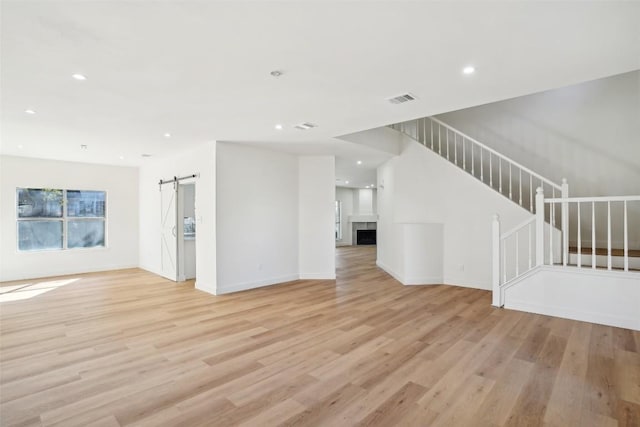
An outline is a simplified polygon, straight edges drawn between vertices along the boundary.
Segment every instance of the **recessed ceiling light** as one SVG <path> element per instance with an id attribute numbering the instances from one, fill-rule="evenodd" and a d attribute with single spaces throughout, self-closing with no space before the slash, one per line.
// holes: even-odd
<path id="1" fill-rule="evenodd" d="M 360 161 L 359 159 L 357 162 L 358 165 L 361 165 L 362 163 L 361 159 Z"/>
<path id="2" fill-rule="evenodd" d="M 280 124 L 277 124 L 274 126 L 276 130 L 282 130 L 283 128 L 284 127 Z"/>
<path id="3" fill-rule="evenodd" d="M 19 149 L 23 149 L 23 145 L 21 144 L 16 147 Z"/>
<path id="4" fill-rule="evenodd" d="M 349 184 L 349 181 L 345 181 L 345 184 Z"/>
<path id="5" fill-rule="evenodd" d="M 283 72 L 279 70 L 275 70 L 270 72 L 270 75 L 277 78 L 283 75 Z"/>
<path id="6" fill-rule="evenodd" d="M 163 136 L 166 138 L 171 138 L 171 134 L 167 132 L 166 134 L 165 132 Z"/>
<path id="7" fill-rule="evenodd" d="M 119 159 L 122 160 L 124 159 L 124 156 L 119 156 Z"/>
<path id="8" fill-rule="evenodd" d="M 81 143 L 80 148 L 85 150 L 89 147 L 85 144 L 82 144 Z"/>
<path id="9" fill-rule="evenodd" d="M 73 74 L 72 77 L 73 78 L 76 80 L 82 81 L 87 80 L 87 78 L 86 76 L 82 74 L 76 73 L 77 74 Z"/>
<path id="10" fill-rule="evenodd" d="M 364 187 L 367 189 L 371 188 L 367 185 L 367 186 Z"/>
<path id="11" fill-rule="evenodd" d="M 36 111 L 32 109 L 26 109 L 24 112 L 27 114 L 33 115 L 36 114 Z"/>
<path id="12" fill-rule="evenodd" d="M 374 187 L 376 186 L 373 184 L 371 184 L 372 189 Z"/>
<path id="13" fill-rule="evenodd" d="M 469 74 L 473 74 L 475 72 L 475 68 L 472 66 L 468 66 L 463 69 L 463 73 L 469 75 Z"/>
<path id="14" fill-rule="evenodd" d="M 152 157 L 152 155 L 150 154 L 144 153 L 140 155 L 142 156 L 140 157 L 147 158 Z"/>

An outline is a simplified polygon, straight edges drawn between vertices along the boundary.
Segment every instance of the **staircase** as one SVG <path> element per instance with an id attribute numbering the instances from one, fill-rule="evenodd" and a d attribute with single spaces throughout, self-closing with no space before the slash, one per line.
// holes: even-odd
<path id="1" fill-rule="evenodd" d="M 528 220 L 509 230 L 501 232 L 499 216 L 495 214 L 492 224 L 492 257 L 493 305 L 499 307 L 505 306 L 505 294 L 508 289 L 524 280 L 542 267 L 568 269 L 565 271 L 592 271 L 631 274 L 632 280 L 637 280 L 640 290 L 640 247 L 630 249 L 629 237 L 631 233 L 637 246 L 640 234 L 640 196 L 588 197 L 570 198 L 566 180 L 559 184 L 547 179 L 432 116 L 395 124 L 389 127 L 409 137 L 491 188 L 530 213 Z"/>

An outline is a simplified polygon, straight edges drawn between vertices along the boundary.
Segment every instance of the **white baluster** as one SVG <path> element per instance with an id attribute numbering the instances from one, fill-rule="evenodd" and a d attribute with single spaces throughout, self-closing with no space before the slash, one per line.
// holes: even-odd
<path id="1" fill-rule="evenodd" d="M 502 195 L 502 160 L 499 156 L 498 158 L 499 164 L 499 191 Z"/>
<path id="2" fill-rule="evenodd" d="M 454 133 L 454 162 L 456 166 L 458 166 L 457 159 L 457 133 Z"/>
<path id="3" fill-rule="evenodd" d="M 537 188 L 536 193 L 535 203 L 536 209 L 536 265 L 539 266 L 544 264 L 544 235 L 545 213 L 544 198 L 543 187 L 541 186 Z"/>
<path id="4" fill-rule="evenodd" d="M 512 165 L 513 164 L 509 163 L 509 199 L 513 200 L 512 199 Z"/>
<path id="5" fill-rule="evenodd" d="M 466 143 L 465 145 L 465 140 L 464 136 L 461 136 L 462 140 L 463 150 L 463 170 L 467 171 L 466 170 L 466 153 L 465 149 Z"/>
<path id="6" fill-rule="evenodd" d="M 581 217 L 580 202 L 577 202 L 577 229 L 578 227 L 577 234 L 577 264 L 578 268 L 581 268 Z"/>
<path id="7" fill-rule="evenodd" d="M 493 188 L 493 184 L 492 177 L 493 176 L 492 169 L 492 157 L 493 157 L 491 152 L 489 152 L 489 171 L 490 187 Z"/>
<path id="8" fill-rule="evenodd" d="M 449 159 L 449 131 L 447 128 L 446 133 L 446 157 L 448 161 Z"/>
<path id="9" fill-rule="evenodd" d="M 628 271 L 629 268 L 628 263 L 629 263 L 628 256 L 628 231 L 627 202 L 626 199 L 623 203 L 624 215 L 623 217 L 624 225 L 624 271 Z"/>
<path id="10" fill-rule="evenodd" d="M 475 165 L 474 156 L 475 148 L 474 150 L 475 143 L 472 143 L 471 146 L 471 173 L 475 178 L 474 165 Z"/>
<path id="11" fill-rule="evenodd" d="M 555 203 L 551 202 L 550 205 L 550 224 L 549 231 L 550 229 L 549 236 L 549 245 L 550 261 L 550 265 L 554 265 L 553 248 L 553 235 L 555 220 L 555 210 L 554 212 Z"/>
<path id="12" fill-rule="evenodd" d="M 426 128 L 427 118 L 424 118 L 422 122 L 423 124 L 423 133 L 424 141 L 423 143 L 426 147 L 427 143 L 427 132 Z"/>
<path id="13" fill-rule="evenodd" d="M 493 290 L 492 301 L 492 305 L 498 307 L 502 306 L 500 284 L 500 223 L 498 214 L 493 215 L 492 230 L 492 249 L 493 253 L 492 260 L 492 286 Z"/>
<path id="14" fill-rule="evenodd" d="M 532 185 L 533 178 L 531 174 L 529 174 L 530 178 L 529 188 L 530 202 L 530 211 L 532 212 L 534 211 L 533 198 L 533 183 Z"/>
<path id="15" fill-rule="evenodd" d="M 480 178 L 483 183 L 484 183 L 483 170 L 483 149 L 482 147 L 478 147 L 480 148 L 480 166 L 481 176 Z"/>
<path id="16" fill-rule="evenodd" d="M 568 261 L 568 251 L 569 229 L 569 206 L 567 201 L 566 201 L 569 195 L 568 192 L 568 185 L 567 180 L 563 177 L 561 189 L 563 201 L 561 205 L 561 216 L 562 238 L 562 250 L 563 266 L 566 266 Z"/>
<path id="17" fill-rule="evenodd" d="M 442 125 L 438 124 L 438 140 L 439 150 L 439 154 L 442 155 L 441 144 L 441 126 Z"/>
<path id="18" fill-rule="evenodd" d="M 522 170 L 523 169 L 519 168 L 519 205 L 522 206 Z"/>
<path id="19" fill-rule="evenodd" d="M 607 215 L 608 222 L 607 247 L 608 251 L 607 260 L 607 266 L 608 270 L 612 270 L 612 259 L 611 236 L 611 202 L 609 201 L 608 200 L 607 205 L 608 212 Z"/>
<path id="20" fill-rule="evenodd" d="M 431 149 L 434 150 L 434 137 L 433 124 L 433 120 L 430 119 L 431 137 Z"/>
<path id="21" fill-rule="evenodd" d="M 595 202 L 596 201 L 592 202 L 592 237 L 591 241 L 592 251 L 592 268 L 595 269 L 596 267 L 596 242 L 595 221 Z"/>

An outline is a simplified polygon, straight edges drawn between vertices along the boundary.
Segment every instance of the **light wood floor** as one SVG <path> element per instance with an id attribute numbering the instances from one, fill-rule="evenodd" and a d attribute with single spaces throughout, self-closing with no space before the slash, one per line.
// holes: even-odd
<path id="1" fill-rule="evenodd" d="M 300 281 L 231 295 L 215 297 L 195 290 L 192 283 L 174 284 L 140 269 L 65 277 L 66 281 L 36 280 L 21 288 L 18 282 L 4 283 L 0 290 L 10 299 L 35 294 L 31 298 L 1 303 L 1 365 L 0 416 L 2 426 L 232 425 L 263 426 L 277 425 L 484 426 L 594 426 L 640 426 L 640 334 L 629 330 L 492 308 L 489 292 L 449 286 L 404 287 L 374 266 L 375 248 L 342 248 L 338 250 L 338 281 Z"/>

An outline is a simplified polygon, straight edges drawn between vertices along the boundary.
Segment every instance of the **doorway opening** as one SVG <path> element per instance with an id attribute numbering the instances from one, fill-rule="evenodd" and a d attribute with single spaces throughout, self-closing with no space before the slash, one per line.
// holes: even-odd
<path id="1" fill-rule="evenodd" d="M 198 177 L 196 174 L 191 176 L 165 181 L 160 181 L 160 193 L 161 231 L 160 236 L 161 254 L 161 275 L 173 281 L 180 282 L 196 278 L 196 210 L 195 193 L 196 183 L 190 179 Z"/>

